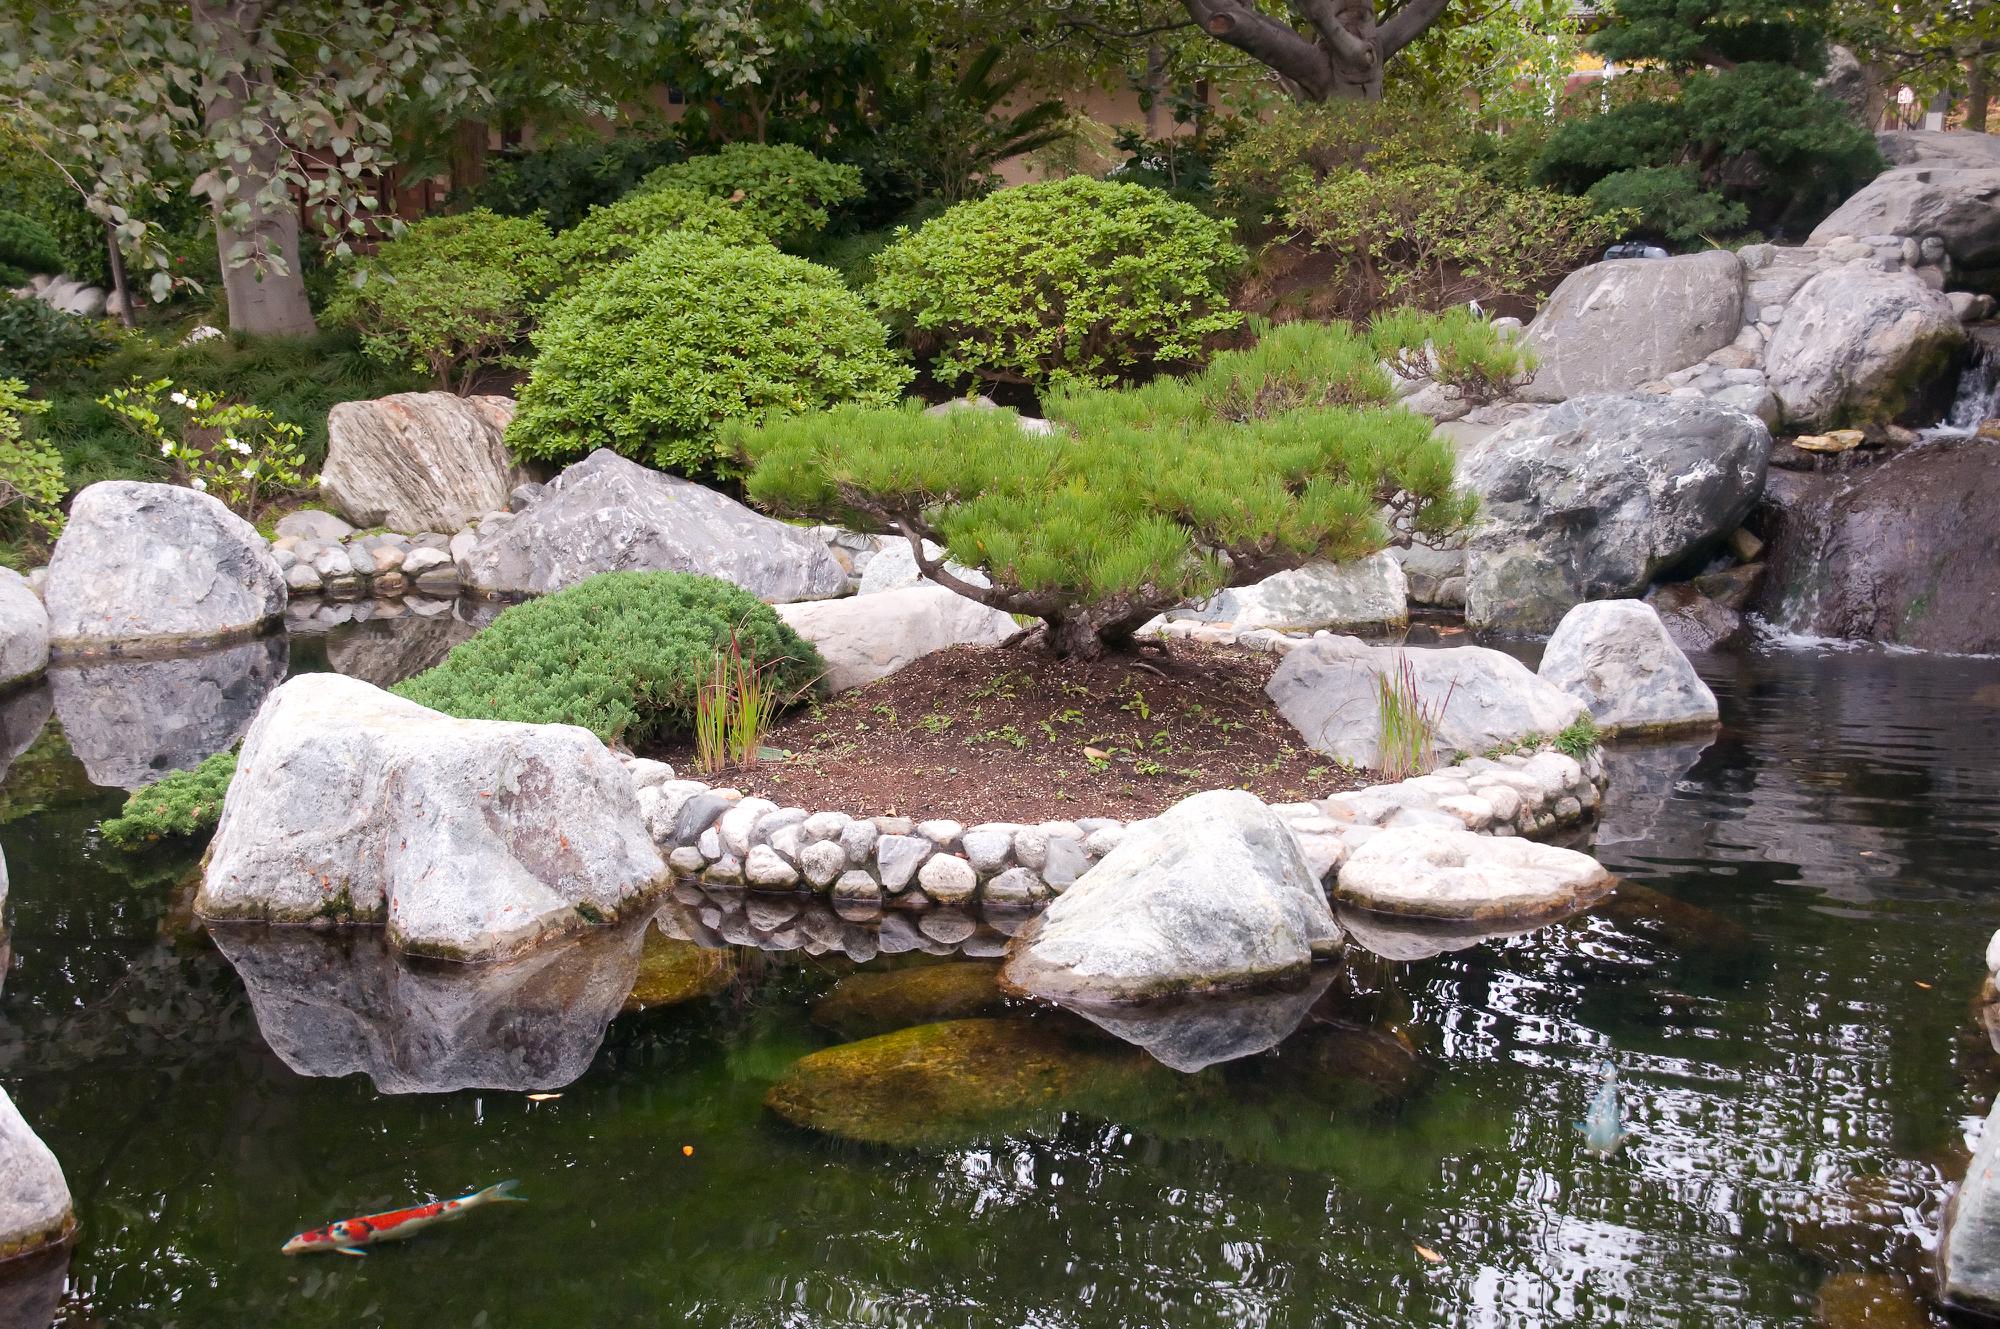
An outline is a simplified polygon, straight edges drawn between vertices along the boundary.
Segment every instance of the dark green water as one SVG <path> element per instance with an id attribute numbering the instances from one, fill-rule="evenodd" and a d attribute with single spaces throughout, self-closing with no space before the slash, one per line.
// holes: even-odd
<path id="1" fill-rule="evenodd" d="M 52 724 L 0 785 L 13 957 L 0 998 L 0 1083 L 65 1164 L 83 1224 L 56 1322 L 66 1326 L 1273 1326 L 1807 1326 L 1830 1273 L 1919 1271 L 1942 1194 L 1992 1090 L 1993 1057 L 1970 1026 L 1984 943 L 2000 920 L 2000 671 L 1991 663 L 1866 652 L 1770 652 L 1706 664 L 1726 725 L 1714 743 L 1623 754 L 1596 850 L 1617 871 L 1665 896 L 1416 964 L 1356 961 L 1276 1051 L 1188 1076 L 1162 1072 L 965 1137 L 910 1149 L 841 1142 L 783 1124 L 761 1105 L 769 1084 L 800 1056 L 835 1041 L 808 1021 L 811 1002 L 855 965 L 837 954 L 757 953 L 723 996 L 617 1019 L 558 1098 L 534 1103 L 518 1090 L 382 1095 L 367 1076 L 302 1077 L 267 1046 L 235 968 L 174 921 L 179 859 L 134 863 L 95 843 L 90 828 L 121 796 L 92 787 Z M 530 1205 L 497 1209 L 362 1259 L 280 1257 L 277 1247 L 299 1228 L 482 1185 L 517 1176 Z M 1584 1155 L 1576 1129 L 1606 1054 L 1626 1079 L 1629 1146 L 1608 1163 Z M 1417 1051 L 1421 1074 L 1374 1095 L 1341 1072 L 1356 1041 L 1378 1048 L 1397 1029 Z M 378 994 L 385 1021 L 429 1001 L 393 984 Z M 414 1035 L 387 1055 L 421 1064 L 437 1050 Z M 291 667 L 351 656 L 295 643 Z"/>

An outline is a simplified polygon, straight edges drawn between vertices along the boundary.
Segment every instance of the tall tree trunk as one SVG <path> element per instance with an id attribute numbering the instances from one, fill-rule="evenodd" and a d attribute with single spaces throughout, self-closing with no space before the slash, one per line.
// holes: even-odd
<path id="1" fill-rule="evenodd" d="M 1986 58 L 1976 54 L 1966 60 L 1967 84 L 1967 110 L 1964 122 L 1965 130 L 1976 132 L 1987 132 L 1988 108 L 1991 97 L 1990 76 Z"/>
<path id="2" fill-rule="evenodd" d="M 249 161 L 231 164 L 242 185 L 237 197 L 247 203 L 247 216 L 232 226 L 220 202 L 213 207 L 222 273 L 232 330 L 261 335 L 310 335 L 317 331 L 304 284 L 299 251 L 299 216 L 287 190 L 268 200 L 262 193 L 276 178 L 286 151 L 270 129 L 249 143 Z M 192 7 L 198 40 L 214 43 L 217 50 L 246 61 L 245 72 L 226 80 L 204 107 L 205 121 L 213 130 L 237 121 L 245 106 L 259 102 L 256 80 L 269 74 L 259 69 L 247 37 L 265 18 L 264 0 L 240 0 L 221 6 L 210 0 L 196 0 Z"/>
<path id="3" fill-rule="evenodd" d="M 107 224 L 105 229 L 108 261 L 114 292 L 114 298 L 118 306 L 118 316 L 123 326 L 129 329 L 135 326 L 133 302 L 122 253 L 115 228 Z"/>
<path id="4" fill-rule="evenodd" d="M 1383 94 L 1383 56 L 1377 37 L 1377 22 L 1373 0 L 1341 0 L 1335 8 L 1339 26 L 1353 36 L 1365 51 L 1366 58 L 1360 59 L 1327 47 L 1326 39 L 1322 37 L 1322 47 L 1326 48 L 1331 75 L 1329 99 L 1380 100 Z"/>
<path id="5" fill-rule="evenodd" d="M 449 167 L 453 191 L 462 194 L 486 181 L 489 137 L 489 127 L 484 120 L 461 120 L 454 128 Z"/>

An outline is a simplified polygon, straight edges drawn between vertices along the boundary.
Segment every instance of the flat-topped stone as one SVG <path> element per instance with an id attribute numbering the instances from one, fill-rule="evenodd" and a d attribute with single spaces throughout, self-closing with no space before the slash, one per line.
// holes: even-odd
<path id="1" fill-rule="evenodd" d="M 1469 831 L 1414 827 L 1384 830 L 1355 849 L 1339 872 L 1337 895 L 1342 902 L 1386 914 L 1468 922 L 1551 918 L 1590 903 L 1610 889 L 1611 879 L 1603 866 L 1586 854 L 1515 837 L 1482 836 Z"/>

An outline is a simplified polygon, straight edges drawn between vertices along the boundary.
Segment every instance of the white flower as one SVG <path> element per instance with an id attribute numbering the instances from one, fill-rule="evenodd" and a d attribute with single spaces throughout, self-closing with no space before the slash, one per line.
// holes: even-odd
<path id="1" fill-rule="evenodd" d="M 177 405 L 185 407 L 193 405 L 191 399 L 183 392 L 176 390 L 170 394 L 170 401 Z"/>
<path id="2" fill-rule="evenodd" d="M 242 455 L 249 455 L 251 450 L 248 444 L 233 436 L 226 436 L 224 442 L 226 446 Z"/>
<path id="3" fill-rule="evenodd" d="M 162 456 L 171 457 L 173 448 L 171 442 L 162 442 L 160 446 L 160 451 Z"/>
<path id="4" fill-rule="evenodd" d="M 205 491 L 207 487 L 205 480 L 199 477 L 196 477 L 190 480 L 190 486 L 198 491 Z"/>
<path id="5" fill-rule="evenodd" d="M 243 468 L 240 473 L 244 479 L 254 479 L 256 475 L 256 466 L 253 464 Z"/>

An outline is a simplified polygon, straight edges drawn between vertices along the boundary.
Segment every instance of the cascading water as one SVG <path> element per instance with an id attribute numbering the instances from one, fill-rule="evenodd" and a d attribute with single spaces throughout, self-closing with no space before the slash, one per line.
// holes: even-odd
<path id="1" fill-rule="evenodd" d="M 1984 421 L 2000 417 L 2000 346 L 1994 339 L 1977 339 L 1973 357 L 1962 371 L 1955 396 L 1943 420 L 1937 425 L 1923 432 L 1927 438 L 1963 437 L 1975 433 Z"/>

